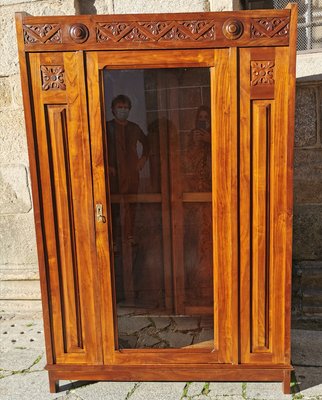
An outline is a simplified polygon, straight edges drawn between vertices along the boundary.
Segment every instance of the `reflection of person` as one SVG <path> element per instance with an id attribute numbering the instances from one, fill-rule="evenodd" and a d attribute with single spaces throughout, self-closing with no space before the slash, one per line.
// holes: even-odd
<path id="1" fill-rule="evenodd" d="M 126 195 L 138 193 L 140 173 L 148 158 L 149 147 L 147 137 L 137 124 L 128 120 L 129 113 L 131 109 L 131 100 L 126 95 L 119 95 L 113 99 L 111 107 L 114 119 L 107 122 L 107 138 L 110 190 L 112 195 L 118 194 L 122 196 L 112 206 L 112 219 L 113 241 L 115 261 L 116 278 L 122 276 L 123 280 L 123 290 L 125 299 L 131 302 L 134 298 L 133 271 L 137 250 L 137 244 L 134 238 L 137 208 L 136 203 L 130 203 Z M 142 154 L 139 158 L 137 146 L 139 142 L 142 146 Z M 122 254 L 118 253 L 120 248 Z"/>
<path id="2" fill-rule="evenodd" d="M 131 109 L 131 100 L 126 95 L 119 95 L 112 100 L 112 112 L 114 116 L 113 120 L 107 122 L 108 153 L 109 159 L 109 168 L 111 191 L 113 193 L 137 193 L 139 182 L 139 172 L 144 166 L 148 157 L 148 141 L 146 136 L 137 124 L 128 120 L 129 113 Z M 137 147 L 138 142 L 143 146 L 142 156 L 139 159 Z"/>
<path id="3" fill-rule="evenodd" d="M 197 139 L 199 138 L 202 141 L 206 143 L 210 143 L 210 108 L 204 105 L 201 105 L 198 109 L 197 111 L 195 123 L 195 127 L 193 130 L 194 137 Z"/>
<path id="4" fill-rule="evenodd" d="M 195 306 L 212 306 L 212 238 L 211 189 L 211 139 L 210 110 L 207 106 L 203 105 L 197 109 L 195 123 L 195 127 L 191 130 L 188 148 L 186 154 L 186 168 L 185 191 L 197 193 L 204 192 L 209 193 L 209 202 L 207 201 L 196 203 L 190 205 L 190 214 L 188 218 L 189 232 L 186 233 L 186 239 L 192 244 L 189 247 L 189 256 L 187 260 L 186 290 L 194 292 L 193 302 L 196 302 Z"/>
<path id="5" fill-rule="evenodd" d="M 188 191 L 198 191 L 207 192 L 211 191 L 211 156 L 210 137 L 211 139 L 210 130 L 210 108 L 202 104 L 198 109 L 196 115 L 195 125 L 190 134 L 190 140 L 188 146 L 186 168 L 189 178 L 189 182 L 187 182 L 188 187 Z"/>

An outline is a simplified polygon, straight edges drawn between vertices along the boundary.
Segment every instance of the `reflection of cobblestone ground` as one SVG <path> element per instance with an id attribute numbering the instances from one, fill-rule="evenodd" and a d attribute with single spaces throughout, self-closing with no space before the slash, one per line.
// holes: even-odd
<path id="1" fill-rule="evenodd" d="M 211 340 L 213 340 L 213 322 L 211 317 L 168 316 L 140 315 L 122 310 L 122 312 L 118 319 L 119 339 L 119 348 L 180 348 L 200 344 L 207 342 L 207 346 L 211 347 Z"/>

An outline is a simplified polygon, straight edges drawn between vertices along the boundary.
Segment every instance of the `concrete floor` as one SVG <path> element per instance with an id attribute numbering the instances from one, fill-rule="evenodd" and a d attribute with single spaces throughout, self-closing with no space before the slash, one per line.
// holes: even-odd
<path id="1" fill-rule="evenodd" d="M 61 392 L 54 394 L 49 394 L 47 373 L 44 369 L 45 360 L 43 330 L 41 314 L 37 313 L 32 315 L 23 315 L 7 314 L 2 316 L 0 322 L 0 400 L 36 400 L 57 399 L 80 400 L 185 400 L 193 399 L 200 400 L 218 399 L 223 400 L 267 400 L 271 399 L 278 400 L 287 399 L 322 400 L 322 331 L 292 330 L 292 359 L 295 370 L 296 381 L 293 382 L 293 395 L 282 395 L 281 383 L 222 383 L 192 382 L 169 383 L 149 382 L 99 382 L 91 383 L 64 381 L 60 381 Z"/>

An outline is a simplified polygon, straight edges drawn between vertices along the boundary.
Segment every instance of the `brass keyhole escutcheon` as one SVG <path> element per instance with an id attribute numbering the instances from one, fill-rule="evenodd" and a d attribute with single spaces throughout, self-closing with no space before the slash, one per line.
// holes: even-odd
<path id="1" fill-rule="evenodd" d="M 96 204 L 96 218 L 97 222 L 105 223 L 106 222 L 106 218 L 103 214 L 103 205 L 101 204 Z"/>

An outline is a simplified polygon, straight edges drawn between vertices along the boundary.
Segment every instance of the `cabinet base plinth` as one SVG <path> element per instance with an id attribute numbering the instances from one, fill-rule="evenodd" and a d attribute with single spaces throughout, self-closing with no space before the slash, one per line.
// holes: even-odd
<path id="1" fill-rule="evenodd" d="M 292 366 L 274 366 L 232 365 L 228 364 L 216 365 L 205 365 L 200 364 L 191 366 L 165 365 L 126 365 L 104 366 L 54 365 L 46 365 L 49 374 L 50 392 L 55 393 L 59 391 L 58 381 L 61 379 L 66 380 L 105 381 L 185 381 L 228 382 L 282 382 L 283 386 L 283 391 L 286 395 L 290 393 L 290 383 Z"/>

